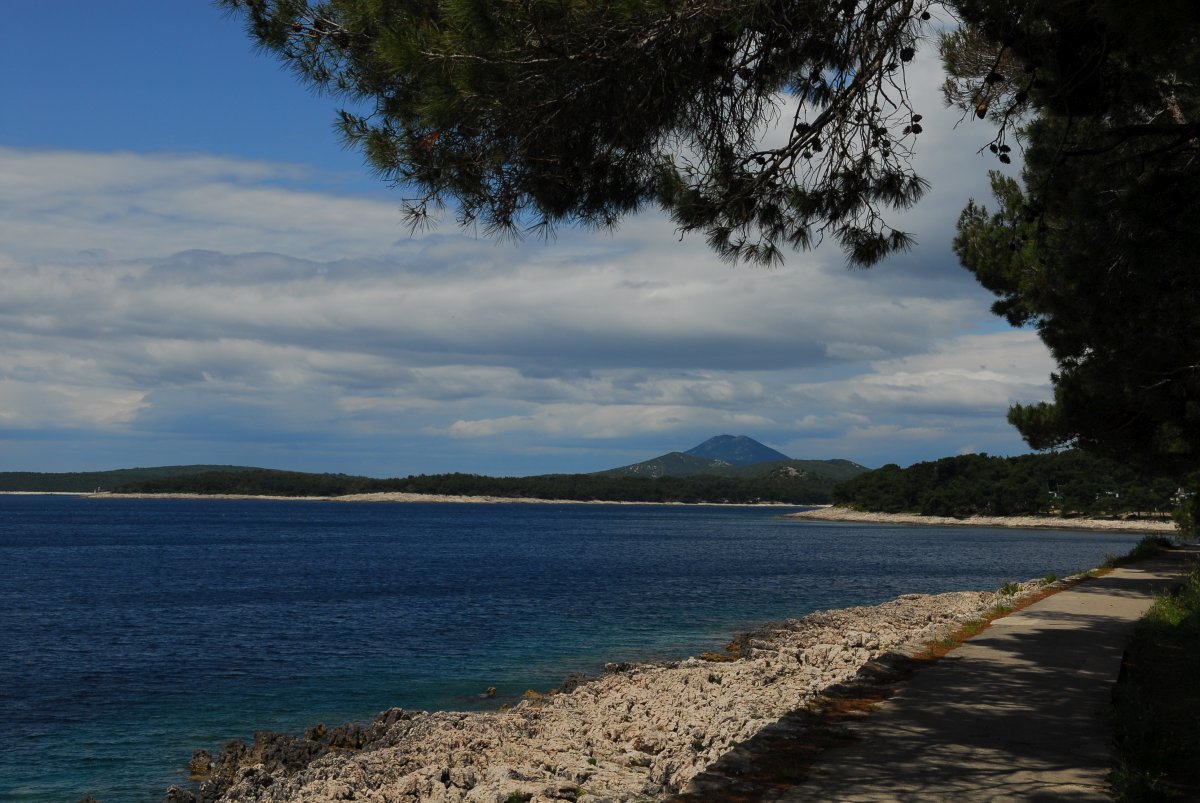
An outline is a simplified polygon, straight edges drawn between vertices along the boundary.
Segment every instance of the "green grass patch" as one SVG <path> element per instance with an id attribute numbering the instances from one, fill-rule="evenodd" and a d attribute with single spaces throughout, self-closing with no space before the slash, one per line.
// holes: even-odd
<path id="1" fill-rule="evenodd" d="M 1157 555 L 1173 547 L 1174 543 L 1169 537 L 1158 535 L 1149 535 L 1144 537 L 1125 556 L 1107 555 L 1101 565 L 1105 568 L 1113 568 Z"/>
<path id="2" fill-rule="evenodd" d="M 1119 751 L 1109 779 L 1117 800 L 1134 802 L 1200 800 L 1200 564 L 1194 565 L 1177 591 L 1158 600 L 1139 624 L 1122 668 L 1121 678 L 1115 690 L 1112 711 L 1114 739 Z"/>

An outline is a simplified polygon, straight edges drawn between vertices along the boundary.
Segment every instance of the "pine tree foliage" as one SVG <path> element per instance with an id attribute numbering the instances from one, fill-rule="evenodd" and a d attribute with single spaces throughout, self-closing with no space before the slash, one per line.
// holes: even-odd
<path id="1" fill-rule="evenodd" d="M 1059 121 L 1054 162 L 1102 157 L 1093 162 L 1100 165 L 1122 151 L 1152 159 L 1176 149 L 1193 149 L 1200 124 L 1187 107 L 1195 105 L 1195 80 L 1200 54 L 1200 5 L 1188 0 L 1151 0 L 1134 4 L 1123 0 L 956 0 L 952 5 L 963 26 L 942 39 L 941 49 L 947 72 L 945 97 L 965 112 L 1000 123 L 993 153 L 1010 138 L 1021 139 L 1031 118 Z"/>
<path id="2" fill-rule="evenodd" d="M 1125 463 L 1102 458 L 1076 450 L 1006 458 L 977 454 L 949 457 L 904 468 L 891 464 L 839 484 L 833 491 L 834 503 L 861 510 L 941 516 L 1106 515 L 1123 514 L 1165 517 L 1177 506 L 1179 486 L 1175 479 L 1142 475 Z"/>
<path id="3" fill-rule="evenodd" d="M 998 299 L 995 310 L 1016 325 L 1035 325 L 1057 360 L 1054 403 L 1014 407 L 1009 417 L 1035 448 L 1076 444 L 1168 471 L 1200 468 L 1200 324 L 1197 319 L 1200 178 L 1200 3 L 1188 0 L 550 0 L 218 0 L 246 23 L 253 38 L 316 88 L 345 99 L 340 132 L 384 178 L 407 192 L 409 221 L 420 227 L 447 206 L 461 223 L 501 236 L 576 224 L 605 228 L 648 206 L 666 209 L 683 232 L 700 232 L 723 258 L 772 264 L 789 248 L 805 249 L 832 238 L 854 265 L 870 265 L 912 244 L 884 215 L 915 203 L 927 188 L 910 163 L 923 120 L 909 97 L 906 71 L 918 48 L 934 39 L 933 16 L 961 24 L 940 38 L 947 101 L 995 127 L 989 149 L 1001 165 L 1025 157 L 1020 181 L 996 177 L 997 210 L 973 203 L 962 214 L 955 248 L 960 259 Z"/>
<path id="4" fill-rule="evenodd" d="M 1057 362 L 1053 403 L 1014 406 L 1009 417 L 1035 449 L 1074 445 L 1167 472 L 1200 468 L 1200 273 L 1195 269 L 1200 240 L 1200 56 L 1200 4 L 1002 2 L 961 3 L 972 26 L 943 46 L 952 78 L 948 95 L 970 112 L 984 109 L 1000 125 L 991 149 L 1004 158 L 1010 137 L 1023 141 L 1025 162 L 1020 182 L 993 174 L 994 213 L 973 201 L 961 215 L 955 249 L 962 263 L 998 298 L 993 310 L 1015 325 L 1034 325 Z"/>
<path id="5" fill-rule="evenodd" d="M 851 264 L 868 265 L 912 244 L 910 236 L 887 225 L 886 210 L 909 207 L 927 188 L 908 161 L 922 121 L 909 99 L 905 72 L 928 25 L 930 0 L 512 0 L 458 0 L 395 2 L 376 0 L 221 0 L 244 19 L 254 40 L 292 66 L 306 82 L 349 101 L 339 120 L 342 135 L 383 178 L 412 193 L 406 208 L 412 225 L 424 226 L 435 212 L 449 205 L 460 222 L 499 236 L 550 230 L 560 223 L 612 228 L 623 216 L 655 204 L 669 211 L 683 232 L 700 232 L 724 258 L 774 264 L 788 247 L 805 250 L 828 236 L 841 244 Z"/>

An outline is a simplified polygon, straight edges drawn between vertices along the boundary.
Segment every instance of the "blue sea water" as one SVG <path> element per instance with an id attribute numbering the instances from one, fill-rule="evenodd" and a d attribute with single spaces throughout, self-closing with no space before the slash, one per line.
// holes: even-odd
<path id="1" fill-rule="evenodd" d="M 89 793 L 105 803 L 160 801 L 168 785 L 182 782 L 192 749 L 218 750 L 230 738 L 250 739 L 255 729 L 300 733 L 308 724 L 365 721 L 386 707 L 479 709 L 517 700 L 526 688 L 555 688 L 569 672 L 597 673 L 606 661 L 679 657 L 721 647 L 736 630 L 825 608 L 878 603 L 903 593 L 996 588 L 1004 582 L 1082 570 L 1131 547 L 1134 537 L 1110 533 L 834 524 L 784 519 L 779 508 L 580 505 L 358 504 L 300 501 L 142 500 L 0 495 L 0 801 L 73 801 Z M 480 696 L 494 685 L 496 699 Z"/>

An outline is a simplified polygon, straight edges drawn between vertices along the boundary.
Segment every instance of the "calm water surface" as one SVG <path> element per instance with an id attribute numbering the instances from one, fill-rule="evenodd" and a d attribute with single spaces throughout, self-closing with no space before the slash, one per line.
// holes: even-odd
<path id="1" fill-rule="evenodd" d="M 1005 581 L 1078 571 L 1129 549 L 1135 539 L 1125 534 L 836 524 L 784 520 L 778 508 L 573 505 L 384 504 L 210 500 L 93 500 L 73 497 L 0 496 L 0 801 L 75 801 L 89 792 L 105 803 L 160 801 L 167 785 L 182 782 L 192 749 L 211 749 L 261 729 L 301 732 L 309 724 L 365 720 L 387 707 L 474 709 L 517 700 L 526 688 L 554 688 L 571 671 L 597 673 L 606 661 L 686 656 L 722 646 L 735 630 L 824 608 L 877 603 L 903 593 L 996 588 Z M 494 701 L 479 698 L 490 685 L 499 689 Z"/>

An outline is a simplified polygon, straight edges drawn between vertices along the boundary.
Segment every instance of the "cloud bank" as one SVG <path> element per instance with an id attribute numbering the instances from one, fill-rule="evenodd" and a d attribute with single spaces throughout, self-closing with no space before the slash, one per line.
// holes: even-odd
<path id="1" fill-rule="evenodd" d="M 449 230 L 408 238 L 393 204 L 306 189 L 300 168 L 199 156 L 171 157 L 0 149 L 6 215 L 0 216 L 0 430 L 7 469 L 60 470 L 162 462 L 229 462 L 386 475 L 448 470 L 506 473 L 598 469 L 690 445 L 717 432 L 747 433 L 801 457 L 849 457 L 869 464 L 976 449 L 1019 450 L 1002 416 L 1011 400 L 1043 397 L 1051 363 L 1028 332 L 980 331 L 986 300 L 946 255 L 916 271 L 846 272 L 836 252 L 800 255 L 778 270 L 729 268 L 710 255 L 697 237 L 679 241 L 670 224 L 654 214 L 628 221 L 617 236 L 564 231 L 556 242 L 498 245 Z"/>

